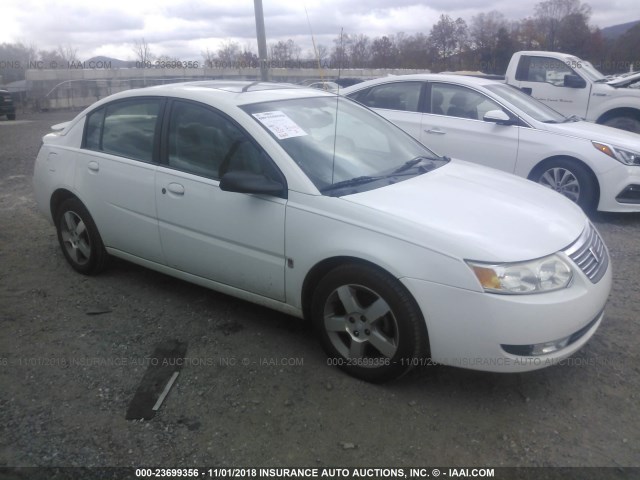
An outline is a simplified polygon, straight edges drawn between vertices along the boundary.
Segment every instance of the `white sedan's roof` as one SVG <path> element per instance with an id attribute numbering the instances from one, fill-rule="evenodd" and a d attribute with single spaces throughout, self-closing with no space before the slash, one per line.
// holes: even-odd
<path id="1" fill-rule="evenodd" d="M 400 82 L 404 82 L 413 80 L 418 81 L 442 81 L 470 86 L 485 86 L 493 84 L 498 84 L 505 83 L 495 80 L 471 76 L 452 74 L 411 74 L 409 75 L 403 75 L 382 77 L 364 82 L 345 88 L 341 89 L 342 94 L 347 95 L 352 92 L 361 90 L 367 87 L 384 83 Z"/>
<path id="2" fill-rule="evenodd" d="M 267 101 L 294 98 L 311 97 L 333 95 L 319 90 L 313 90 L 291 84 L 281 83 L 241 81 L 222 81 L 211 80 L 191 82 L 166 84 L 126 91 L 108 97 L 108 101 L 120 98 L 149 95 L 156 96 L 167 96 L 185 98 L 206 103 L 214 103 L 218 105 L 236 106 Z"/>

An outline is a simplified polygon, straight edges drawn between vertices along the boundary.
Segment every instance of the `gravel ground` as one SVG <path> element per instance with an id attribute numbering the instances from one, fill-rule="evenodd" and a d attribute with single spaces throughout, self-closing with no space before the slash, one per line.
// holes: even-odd
<path id="1" fill-rule="evenodd" d="M 401 380 L 380 386 L 359 382 L 329 365 L 305 322 L 117 260 L 99 277 L 82 277 L 67 265 L 57 243 L 54 229 L 36 211 L 31 184 L 33 164 L 42 136 L 51 125 L 72 118 L 73 112 L 21 114 L 17 122 L 0 121 L 0 446 L 0 466 L 234 466 L 238 467 L 329 466 L 359 467 L 474 466 L 590 466 L 625 467 L 640 465 L 640 365 L 638 354 L 640 295 L 640 215 L 599 215 L 594 219 L 611 251 L 615 282 L 602 327 L 585 347 L 562 365 L 524 374 L 491 374 L 446 367 L 416 369 Z M 169 338 L 188 342 L 187 361 L 174 387 L 154 419 L 142 422 L 125 420 L 125 414 L 156 344 Z"/>

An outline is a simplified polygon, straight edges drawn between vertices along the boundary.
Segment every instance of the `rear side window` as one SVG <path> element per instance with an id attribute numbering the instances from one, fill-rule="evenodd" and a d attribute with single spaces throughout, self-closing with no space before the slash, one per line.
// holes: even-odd
<path id="1" fill-rule="evenodd" d="M 93 112 L 88 116 L 85 126 L 84 148 L 103 152 L 146 162 L 152 162 L 159 114 L 163 99 L 136 99 L 110 104 Z"/>
<path id="2" fill-rule="evenodd" d="M 375 108 L 397 110 L 415 112 L 419 111 L 420 96 L 422 87 L 422 82 L 395 82 L 391 83 L 375 86 L 351 96 L 357 101 L 371 108 Z"/>

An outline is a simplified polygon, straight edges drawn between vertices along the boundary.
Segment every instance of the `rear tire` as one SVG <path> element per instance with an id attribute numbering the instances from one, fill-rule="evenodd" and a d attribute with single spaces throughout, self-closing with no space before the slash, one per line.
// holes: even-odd
<path id="1" fill-rule="evenodd" d="M 71 266 L 78 272 L 86 275 L 97 274 L 105 268 L 108 256 L 94 221 L 84 205 L 75 197 L 64 201 L 57 210 L 55 217 L 55 223 L 59 242 L 65 257 Z"/>
<path id="2" fill-rule="evenodd" d="M 328 364 L 336 366 L 353 376 L 370 382 L 379 383 L 399 377 L 428 357 L 428 338 L 425 322 L 417 303 L 401 283 L 386 273 L 371 266 L 358 264 L 347 264 L 330 271 L 319 283 L 314 294 L 311 307 L 312 320 L 328 357 Z"/>

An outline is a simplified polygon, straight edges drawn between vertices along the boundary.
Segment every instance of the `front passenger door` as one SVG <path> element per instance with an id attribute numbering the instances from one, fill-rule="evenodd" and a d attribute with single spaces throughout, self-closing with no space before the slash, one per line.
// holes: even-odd
<path id="1" fill-rule="evenodd" d="M 279 175 L 275 165 L 244 131 L 226 116 L 210 107 L 194 102 L 175 100 L 171 103 L 168 121 L 163 134 L 165 157 L 156 175 L 156 194 L 160 235 L 163 251 L 170 267 L 233 287 L 278 300 L 284 300 L 284 279 L 285 269 L 284 246 L 285 199 L 271 196 L 226 192 L 219 189 L 220 178 L 226 171 L 241 170 L 270 175 Z"/>
<path id="2" fill-rule="evenodd" d="M 423 127 L 420 141 L 439 154 L 472 162 L 513 173 L 516 165 L 519 145 L 519 127 L 514 125 L 501 125 L 483 120 L 484 115 L 491 110 L 504 110 L 500 105 L 482 93 L 464 86 L 435 81 L 430 87 L 432 112 L 437 104 L 440 113 L 425 113 L 423 120 Z"/>

